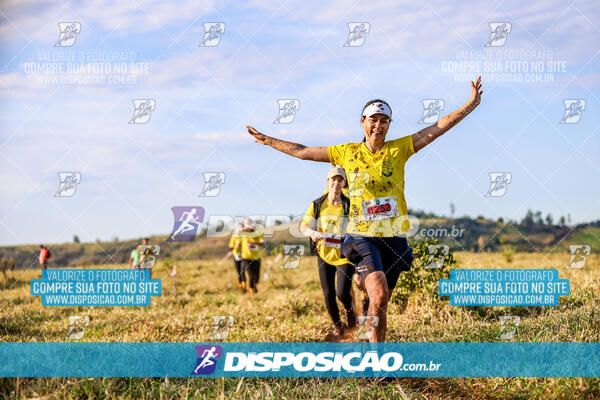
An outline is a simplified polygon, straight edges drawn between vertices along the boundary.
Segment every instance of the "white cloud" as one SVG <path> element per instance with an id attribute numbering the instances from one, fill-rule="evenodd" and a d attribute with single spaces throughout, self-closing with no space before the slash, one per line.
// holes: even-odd
<path id="1" fill-rule="evenodd" d="M 239 153 L 248 158 L 269 153 L 254 144 L 244 128 L 249 123 L 265 133 L 310 145 L 324 145 L 361 139 L 359 112 L 365 101 L 379 96 L 390 101 L 395 112 L 394 135 L 404 136 L 415 126 L 422 92 L 441 92 L 446 98 L 449 112 L 467 100 L 470 88 L 454 84 L 450 76 L 441 73 L 439 60 L 454 56 L 454 49 L 481 48 L 489 35 L 488 22 L 500 18 L 515 22 L 515 28 L 528 28 L 536 38 L 565 10 L 561 3 L 503 3 L 503 9 L 494 12 L 495 3 L 449 5 L 432 3 L 430 8 L 418 3 L 397 4 L 391 0 L 353 6 L 341 1 L 327 4 L 292 1 L 267 20 L 279 5 L 271 2 L 253 2 L 242 10 L 218 4 L 224 19 L 231 22 L 219 48 L 203 49 L 196 46 L 202 32 L 202 16 L 213 7 L 187 2 L 178 4 L 151 2 L 127 15 L 137 4 L 98 0 L 61 9 L 61 4 L 11 0 L 2 4 L 2 11 L 11 19 L 0 23 L 4 43 L 19 50 L 39 29 L 43 30 L 33 44 L 49 49 L 58 36 L 57 21 L 81 18 L 84 29 L 93 27 L 101 38 L 115 27 L 114 37 L 122 37 L 123 48 L 138 51 L 150 62 L 150 74 L 132 86 L 64 86 L 42 85 L 32 76 L 23 75 L 22 64 L 31 52 L 5 54 L 5 62 L 17 56 L 4 74 L 0 74 L 0 97 L 4 113 L 2 152 L 19 168 L 0 175 L 0 182 L 13 200 L 24 197 L 32 189 L 17 173 L 21 170 L 34 181 L 50 173 L 49 191 L 56 190 L 56 168 L 70 166 L 102 181 L 120 173 L 133 157 L 140 156 L 123 174 L 119 194 L 136 205 L 137 183 L 146 181 L 148 170 L 161 182 L 178 182 L 196 169 L 217 164 L 237 165 Z M 599 36 L 591 23 L 598 14 L 586 3 L 576 3 L 587 18 L 575 10 L 568 11 L 546 34 L 542 40 L 569 62 L 569 71 L 576 72 L 578 54 L 591 58 L 590 44 Z M 157 98 L 157 107 L 148 126 L 128 126 L 133 98 Z M 348 21 L 369 21 L 372 29 L 363 48 L 343 48 Z M 299 98 L 302 104 L 293 124 L 283 126 L 272 125 L 277 113 L 276 98 Z M 571 77 L 562 73 L 552 88 L 538 87 L 526 92 L 533 104 L 545 104 L 552 90 Z M 591 90 L 599 84 L 597 68 L 591 65 L 577 78 Z M 493 94 L 496 101 L 492 116 L 512 100 L 502 89 Z M 182 46 L 174 45 L 158 61 L 154 62 L 172 41 L 158 25 L 165 25 Z M 530 35 L 515 31 L 509 40 L 520 38 L 520 44 L 533 45 Z M 75 144 L 76 155 L 55 166 L 68 147 Z M 146 43 L 133 42 L 129 37 L 142 33 L 147 33 Z M 262 26 L 249 45 L 243 41 Z M 201 17 L 184 36 L 183 31 L 197 18 Z M 484 104 L 479 114 L 486 113 Z M 217 12 L 211 18 L 221 18 Z"/>
<path id="2" fill-rule="evenodd" d="M 232 144 L 239 140 L 245 140 L 249 138 L 248 134 L 242 131 L 238 132 L 219 132 L 199 133 L 195 134 L 194 138 L 202 141 L 206 141 L 216 143 L 227 143 Z"/>
<path id="3" fill-rule="evenodd" d="M 63 21 L 76 21 L 82 23 L 82 34 L 97 36 L 102 40 L 109 31 L 114 36 L 119 37 L 151 31 L 161 31 L 175 24 L 185 28 L 195 20 L 215 11 L 214 3 L 189 0 L 174 2 L 166 2 L 158 0 L 145 1 L 141 2 L 135 1 L 95 0 L 78 3 L 74 2 L 48 2 L 20 1 L 13 0 L 8 2 L 3 2 L 0 11 L 5 15 L 5 19 L 0 22 L 0 35 L 5 40 L 31 40 L 36 32 L 43 30 L 34 40 L 38 42 L 48 42 L 58 37 L 58 28 L 57 23 Z M 106 32 L 94 32 L 92 26 L 102 28 Z"/>

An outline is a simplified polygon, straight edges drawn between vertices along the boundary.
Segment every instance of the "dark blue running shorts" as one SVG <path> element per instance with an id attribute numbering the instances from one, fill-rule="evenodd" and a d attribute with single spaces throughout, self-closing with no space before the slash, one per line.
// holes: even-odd
<path id="1" fill-rule="evenodd" d="M 341 254 L 356 266 L 356 270 L 364 280 L 371 273 L 377 271 L 383 271 L 386 277 L 387 283 L 390 290 L 394 289 L 399 278 L 400 272 L 410 270 L 412 264 L 413 258 L 412 250 L 408 244 L 406 237 L 372 237 L 350 234 L 346 234 L 341 246 Z"/>

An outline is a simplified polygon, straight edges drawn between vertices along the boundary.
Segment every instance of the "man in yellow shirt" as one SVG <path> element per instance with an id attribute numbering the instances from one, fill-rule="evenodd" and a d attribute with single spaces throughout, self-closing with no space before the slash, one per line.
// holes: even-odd
<path id="1" fill-rule="evenodd" d="M 261 261 L 261 251 L 264 245 L 264 234 L 256 230 L 256 224 L 248 218 L 244 220 L 242 233 L 240 233 L 240 240 L 233 248 L 241 252 L 242 260 L 241 265 L 243 274 L 248 273 L 248 285 L 251 293 L 255 293 L 258 291 L 256 286 L 259 280 Z"/>
<path id="2" fill-rule="evenodd" d="M 404 195 L 404 166 L 409 157 L 455 126 L 480 104 L 482 92 L 481 76 L 475 82 L 471 82 L 471 98 L 463 106 L 440 119 L 435 123 L 409 136 L 394 140 L 385 141 L 392 118 L 390 105 L 379 99 L 368 102 L 363 109 L 361 119 L 364 135 L 363 143 L 348 143 L 336 146 L 307 147 L 297 143 L 288 142 L 265 135 L 248 125 L 248 131 L 256 141 L 300 159 L 338 164 L 347 171 L 349 188 L 348 193 L 351 200 L 348 229 L 340 253 L 356 266 L 364 281 L 370 300 L 368 316 L 377 316 L 378 322 L 369 341 L 376 342 L 385 341 L 387 326 L 387 306 L 401 271 L 409 269 L 412 261 L 412 252 L 404 235 L 410 229 Z"/>
<path id="3" fill-rule="evenodd" d="M 317 258 L 320 281 L 324 296 L 327 311 L 334 324 L 333 335 L 338 336 L 343 335 L 343 328 L 335 295 L 345 307 L 347 325 L 350 329 L 356 327 L 356 318 L 351 291 L 354 266 L 341 256 L 340 250 L 343 237 L 343 231 L 351 200 L 342 194 L 342 188 L 346 186 L 346 175 L 344 169 L 336 166 L 329 171 L 326 181 L 328 189 L 327 193 L 313 201 L 300 225 L 300 231 L 316 243 Z M 337 275 L 337 289 L 336 291 L 335 276 Z"/>

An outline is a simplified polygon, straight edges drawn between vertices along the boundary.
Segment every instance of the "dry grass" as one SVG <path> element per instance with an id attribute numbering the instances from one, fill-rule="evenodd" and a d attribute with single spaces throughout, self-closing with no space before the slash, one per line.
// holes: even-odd
<path id="1" fill-rule="evenodd" d="M 253 295 L 240 293 L 235 285 L 235 274 L 231 261 L 219 267 L 214 260 L 189 261 L 178 264 L 178 274 L 173 279 L 167 270 L 158 268 L 152 276 L 163 281 L 163 296 L 153 297 L 151 307 L 96 308 L 88 307 L 42 307 L 40 299 L 29 295 L 29 280 L 40 276 L 39 269 L 14 273 L 4 287 L 0 301 L 0 340 L 7 342 L 31 342 L 64 341 L 68 330 L 68 315 L 90 315 L 91 321 L 82 341 L 97 342 L 201 342 L 207 340 L 213 315 L 233 315 L 236 321 L 227 341 L 258 342 L 321 341 L 329 331 L 330 324 L 324 309 L 315 260 L 306 256 L 298 269 L 289 270 L 273 269 L 267 282 L 259 282 L 259 292 Z M 421 398 L 436 399 L 459 398 L 485 399 L 524 398 L 600 398 L 600 380 L 588 378 L 450 378 L 440 379 L 406 378 L 380 384 L 371 379 L 358 378 L 336 379 L 304 378 L 300 379 L 166 378 L 46 378 L 4 379 L 0 380 L 0 396 L 7 398 L 227 398 Z M 459 268 L 505 267 L 514 268 L 558 268 L 561 278 L 571 279 L 571 296 L 561 299 L 559 307 L 490 307 L 462 308 L 449 306 L 448 300 L 423 292 L 413 293 L 407 304 L 391 303 L 388 340 L 406 342 L 447 341 L 494 341 L 499 329 L 498 315 L 520 315 L 521 321 L 515 341 L 570 342 L 600 342 L 600 293 L 600 259 L 595 255 L 590 257 L 585 268 L 580 270 L 563 269 L 570 256 L 563 254 L 516 253 L 510 265 L 501 253 L 456 253 Z"/>

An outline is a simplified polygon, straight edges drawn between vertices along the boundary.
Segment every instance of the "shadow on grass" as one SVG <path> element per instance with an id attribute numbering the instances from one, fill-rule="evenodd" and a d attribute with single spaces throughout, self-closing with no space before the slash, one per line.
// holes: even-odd
<path id="1" fill-rule="evenodd" d="M 14 277 L 9 277 L 3 281 L 1 286 L 3 290 L 8 290 L 20 288 L 24 286 L 29 285 L 30 281 L 28 280 L 21 280 Z"/>
<path id="2" fill-rule="evenodd" d="M 287 283 L 283 282 L 285 283 L 273 283 L 272 286 L 274 289 L 283 290 L 287 290 L 285 289 L 291 290 L 296 289 L 300 287 L 301 286 L 297 284 Z"/>
<path id="3" fill-rule="evenodd" d="M 32 316 L 26 322 L 19 318 L 0 316 L 0 335 L 5 336 L 14 336 L 19 339 L 15 341 L 21 341 L 25 338 L 37 337 L 38 338 L 45 336 L 54 336 L 57 332 L 42 328 L 42 325 L 44 321 L 43 317 Z M 66 336 L 67 331 L 65 331 Z"/>
<path id="4" fill-rule="evenodd" d="M 548 309 L 548 307 L 537 306 L 523 307 L 514 307 L 508 306 L 499 308 L 499 307 L 476 306 L 474 307 L 464 307 L 464 310 L 469 313 L 478 318 L 492 320 L 496 320 L 501 316 L 512 315 L 516 316 L 533 318 L 545 313 Z"/>

